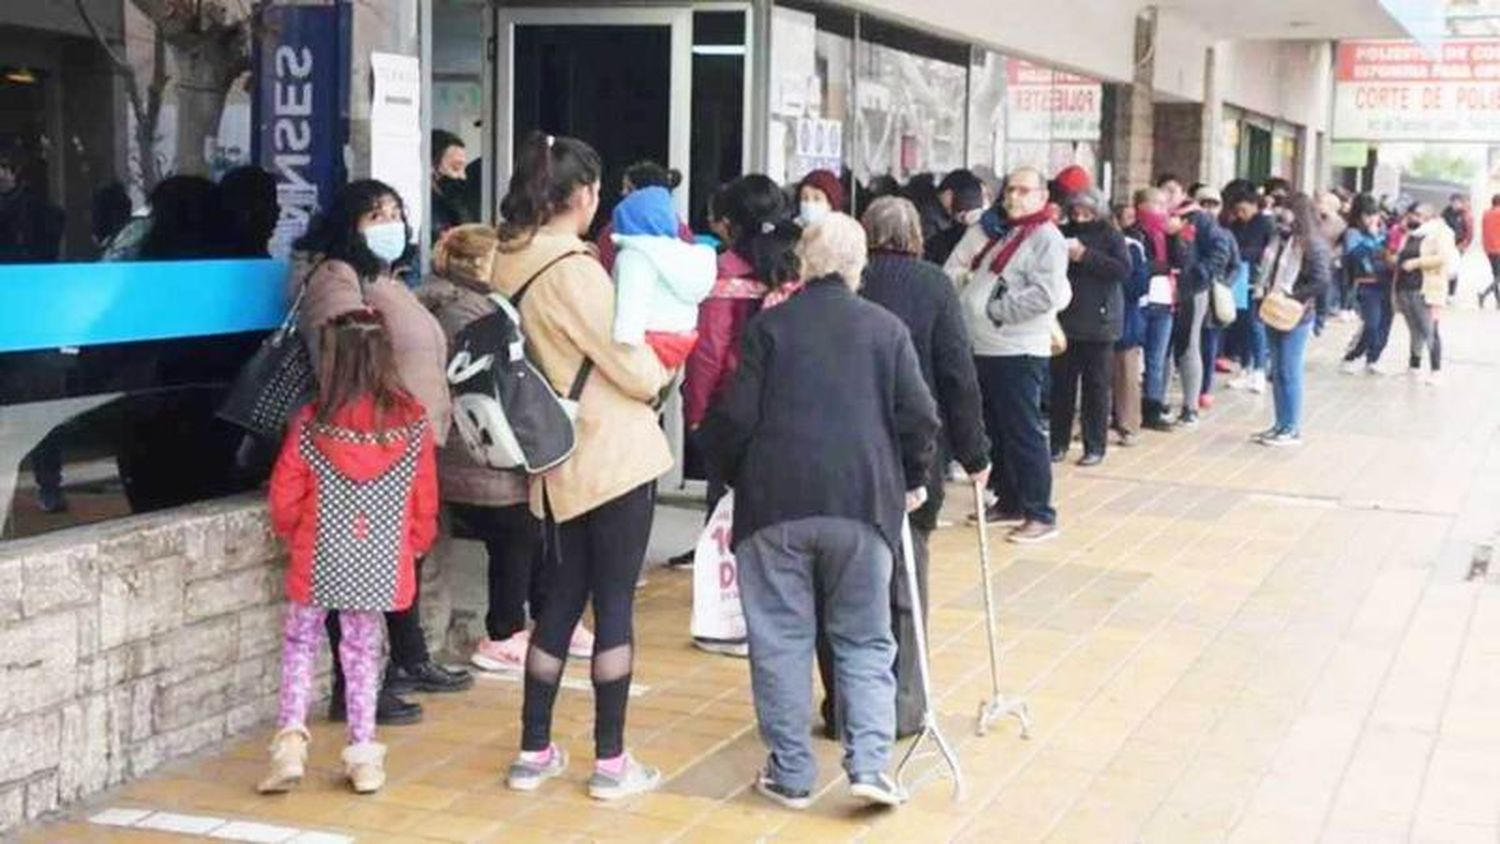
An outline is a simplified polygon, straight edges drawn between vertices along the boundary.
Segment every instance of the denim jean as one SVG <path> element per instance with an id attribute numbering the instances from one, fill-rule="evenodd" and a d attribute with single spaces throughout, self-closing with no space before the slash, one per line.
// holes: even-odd
<path id="1" fill-rule="evenodd" d="M 1168 308 L 1160 306 L 1149 306 L 1143 310 L 1145 321 L 1144 365 L 1144 399 L 1160 404 L 1165 402 L 1168 373 L 1168 355 L 1173 325 L 1173 315 Z"/>
<path id="2" fill-rule="evenodd" d="M 1364 283 L 1357 285 L 1357 298 L 1362 326 L 1345 356 L 1345 361 L 1351 362 L 1363 356 L 1370 365 L 1377 363 L 1387 345 L 1394 318 L 1390 287 L 1388 283 Z"/>
<path id="3" fill-rule="evenodd" d="M 982 396 L 986 426 L 992 446 L 992 487 L 1003 510 L 1021 513 L 1027 519 L 1048 524 L 1056 524 L 1056 512 L 1051 504 L 1052 479 L 1047 424 L 1043 417 L 1041 402 L 1050 369 L 1048 358 L 1033 356 L 982 356 L 974 358 Z"/>
<path id="4" fill-rule="evenodd" d="M 1267 365 L 1268 349 L 1265 325 L 1259 316 L 1259 300 L 1252 302 L 1248 309 L 1239 311 L 1234 330 L 1240 335 L 1239 355 L 1236 359 L 1244 369 L 1265 372 Z"/>
<path id="5" fill-rule="evenodd" d="M 1312 320 L 1305 320 L 1290 331 L 1284 332 L 1271 328 L 1267 328 L 1269 344 L 1271 375 L 1273 382 L 1273 399 L 1275 407 L 1275 426 L 1278 431 L 1300 434 L 1302 417 L 1304 363 L 1306 347 L 1312 328 Z"/>
<path id="6" fill-rule="evenodd" d="M 817 773 L 811 742 L 812 708 L 812 665 L 821 605 L 821 624 L 833 654 L 837 691 L 837 719 L 845 752 L 844 767 L 851 776 L 881 774 L 888 765 L 895 736 L 896 679 L 892 669 L 896 655 L 890 612 L 893 555 L 889 545 L 872 526 L 845 518 L 811 517 L 773 525 L 758 531 L 735 548 L 748 641 L 753 696 L 761 738 L 769 750 L 771 778 L 791 789 L 812 789 Z"/>

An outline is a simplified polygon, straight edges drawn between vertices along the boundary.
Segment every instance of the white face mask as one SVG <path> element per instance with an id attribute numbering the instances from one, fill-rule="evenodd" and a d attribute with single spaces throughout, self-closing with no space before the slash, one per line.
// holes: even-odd
<path id="1" fill-rule="evenodd" d="M 363 234 L 369 249 L 378 259 L 387 264 L 392 264 L 403 255 L 407 247 L 405 223 L 400 221 L 392 221 L 373 224 L 364 229 Z"/>
<path id="2" fill-rule="evenodd" d="M 800 203 L 800 217 L 804 225 L 810 226 L 824 219 L 830 212 L 830 206 L 819 202 L 809 202 L 805 201 Z"/>

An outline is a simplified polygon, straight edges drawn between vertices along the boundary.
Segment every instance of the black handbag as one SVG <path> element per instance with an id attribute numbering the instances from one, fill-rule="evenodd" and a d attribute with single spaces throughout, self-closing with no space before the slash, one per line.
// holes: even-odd
<path id="1" fill-rule="evenodd" d="M 307 285 L 305 280 L 283 323 L 266 339 L 238 373 L 217 413 L 218 417 L 264 439 L 279 443 L 292 416 L 316 396 L 316 377 L 308 351 L 299 331 L 297 322 Z"/>

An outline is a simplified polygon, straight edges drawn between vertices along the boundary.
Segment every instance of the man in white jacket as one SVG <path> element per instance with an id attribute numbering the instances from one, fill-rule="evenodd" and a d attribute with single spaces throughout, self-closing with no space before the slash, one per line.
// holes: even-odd
<path id="1" fill-rule="evenodd" d="M 1006 538 L 1022 545 L 1047 541 L 1058 536 L 1057 515 L 1051 503 L 1051 463 L 1040 403 L 1050 360 L 1056 313 L 1067 306 L 1072 296 L 1067 276 L 1070 247 L 1047 213 L 1048 190 L 1041 173 L 1024 166 L 1012 172 L 1005 182 L 1004 220 L 992 213 L 968 230 L 944 267 L 957 284 L 975 354 L 994 466 L 991 483 L 997 501 L 983 515 L 991 523 L 1016 525 Z"/>

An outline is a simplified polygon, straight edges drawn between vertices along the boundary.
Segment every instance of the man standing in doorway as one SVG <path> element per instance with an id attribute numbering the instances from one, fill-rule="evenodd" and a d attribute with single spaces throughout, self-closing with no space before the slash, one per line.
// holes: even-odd
<path id="1" fill-rule="evenodd" d="M 1482 243 L 1492 271 L 1492 283 L 1479 294 L 1479 306 L 1482 308 L 1487 296 L 1494 294 L 1497 309 L 1500 309 L 1500 193 L 1492 197 L 1492 206 L 1484 213 L 1482 220 Z"/>
<path id="2" fill-rule="evenodd" d="M 1006 539 L 1023 544 L 1044 542 L 1058 537 L 1057 515 L 1052 506 L 1050 452 L 1041 407 L 1057 312 L 1067 306 L 1072 296 L 1067 278 L 1068 246 L 1047 213 L 1048 193 L 1043 177 L 1035 168 L 1023 167 L 1012 172 L 1006 181 L 1002 214 L 990 211 L 962 239 L 944 268 L 959 283 L 965 318 L 973 344 L 994 468 L 991 483 L 997 501 L 982 514 L 988 522 L 1016 525 Z"/>

